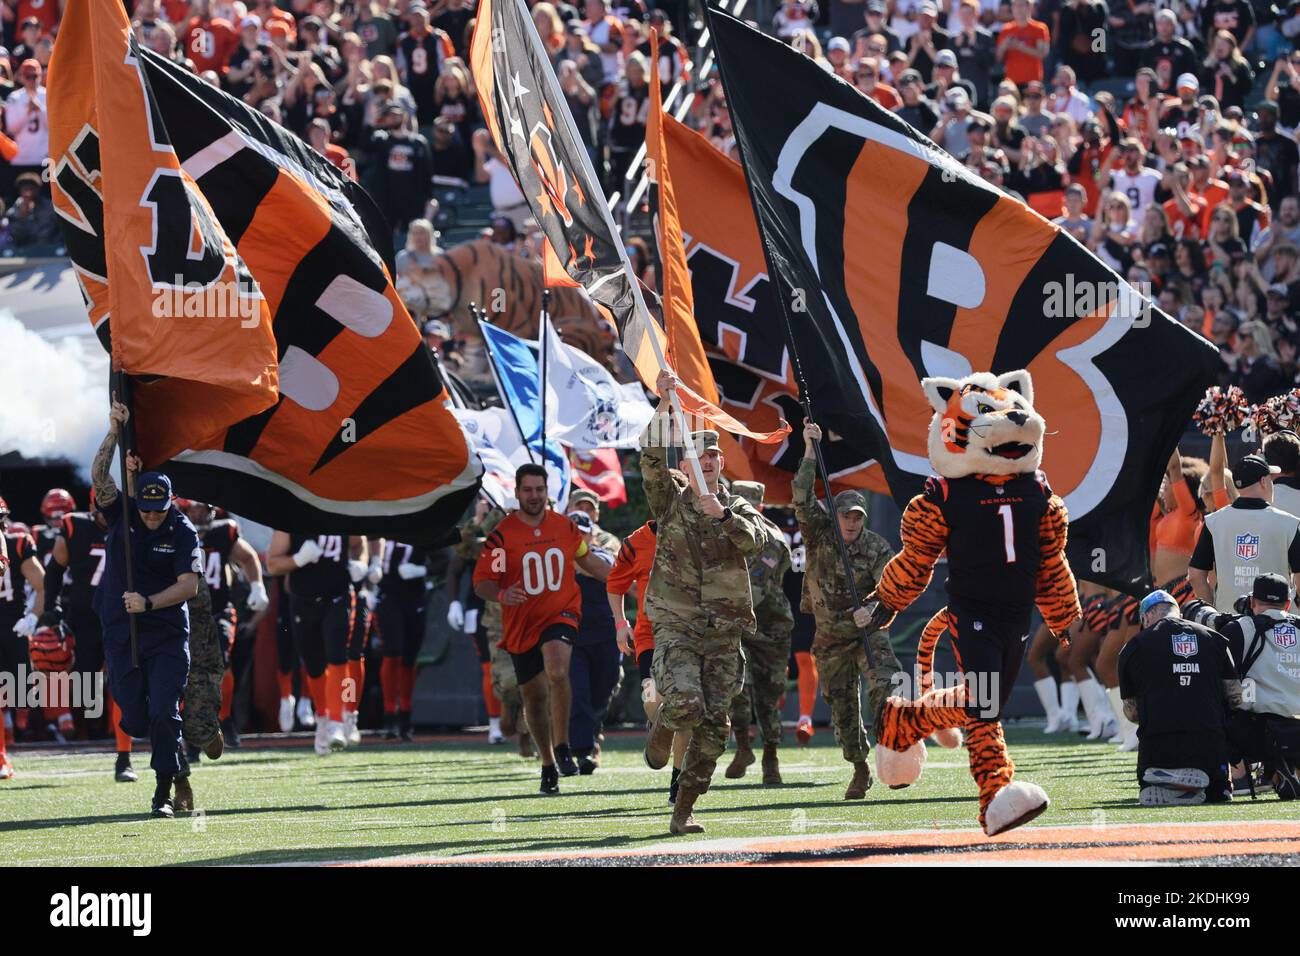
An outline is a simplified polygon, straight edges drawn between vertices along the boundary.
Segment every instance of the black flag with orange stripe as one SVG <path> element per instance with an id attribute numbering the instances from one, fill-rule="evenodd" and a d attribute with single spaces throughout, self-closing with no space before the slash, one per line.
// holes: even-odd
<path id="1" fill-rule="evenodd" d="M 275 528 L 302 534 L 339 533 L 396 536 L 414 543 L 440 544 L 474 498 L 482 468 L 445 403 L 447 393 L 434 361 L 390 281 L 391 231 L 366 193 L 330 163 L 266 117 L 136 43 L 121 5 L 99 0 L 69 0 L 51 66 L 50 107 L 54 197 L 92 321 L 119 369 L 131 377 L 139 452 L 146 466 L 167 471 L 179 495 L 214 503 Z"/>
<path id="2" fill-rule="evenodd" d="M 795 50 L 710 7 L 711 30 L 765 253 L 805 375 L 814 413 L 825 428 L 865 447 L 882 467 L 893 497 L 901 504 L 919 492 L 928 473 L 927 436 L 931 410 L 919 383 L 923 377 L 1028 369 L 1034 377 L 1037 409 L 1048 422 L 1043 467 L 1071 515 L 1070 559 L 1078 576 L 1129 589 L 1141 588 L 1148 576 L 1148 520 L 1167 460 L 1218 363 L 1215 347 L 1166 316 L 1075 240 L 1021 203 L 980 179 L 899 118 Z"/>

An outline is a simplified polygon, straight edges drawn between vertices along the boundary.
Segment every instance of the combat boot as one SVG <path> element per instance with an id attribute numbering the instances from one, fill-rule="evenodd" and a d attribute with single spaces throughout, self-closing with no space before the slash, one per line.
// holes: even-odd
<path id="1" fill-rule="evenodd" d="M 192 812 L 194 807 L 194 796 L 188 776 L 176 776 L 173 781 L 174 791 L 173 810 L 183 812 Z"/>
<path id="2" fill-rule="evenodd" d="M 765 744 L 762 759 L 762 785 L 767 786 L 780 786 L 783 782 L 779 768 L 779 763 L 776 744 Z"/>
<path id="3" fill-rule="evenodd" d="M 854 774 L 845 792 L 844 800 L 857 800 L 864 799 L 866 791 L 870 789 L 873 781 L 869 766 L 866 761 L 854 762 Z"/>
<path id="4" fill-rule="evenodd" d="M 679 789 L 670 824 L 670 833 L 676 835 L 699 833 L 704 832 L 704 827 L 696 821 L 692 814 L 693 806 L 700 792 L 683 787 Z"/>
<path id="5" fill-rule="evenodd" d="M 660 707 L 648 735 L 644 751 L 644 758 L 647 765 L 654 770 L 658 770 L 667 765 L 671 753 L 674 731 L 665 727 L 662 717 L 664 708 Z"/>
<path id="6" fill-rule="evenodd" d="M 203 749 L 203 754 L 212 760 L 219 759 L 224 752 L 225 745 L 224 734 L 219 728 L 217 733 L 212 740 L 207 743 Z"/>
<path id="7" fill-rule="evenodd" d="M 736 743 L 737 747 L 735 756 L 724 772 L 724 776 L 729 779 L 736 779 L 743 778 L 747 768 L 755 762 L 755 757 L 751 746 L 750 735 L 746 731 L 736 736 Z"/>

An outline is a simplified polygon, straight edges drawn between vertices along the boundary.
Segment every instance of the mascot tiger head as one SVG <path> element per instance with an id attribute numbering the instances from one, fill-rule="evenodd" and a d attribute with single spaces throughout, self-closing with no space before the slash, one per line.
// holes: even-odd
<path id="1" fill-rule="evenodd" d="M 1032 381 L 1028 371 L 1018 370 L 995 376 L 990 373 L 973 373 L 961 379 L 937 377 L 922 379 L 922 387 L 935 412 L 931 421 L 928 439 L 928 452 L 931 465 L 941 477 L 954 478 L 976 475 L 1009 475 L 1036 472 L 1041 464 L 1045 424 L 1043 418 L 1034 410 Z"/>

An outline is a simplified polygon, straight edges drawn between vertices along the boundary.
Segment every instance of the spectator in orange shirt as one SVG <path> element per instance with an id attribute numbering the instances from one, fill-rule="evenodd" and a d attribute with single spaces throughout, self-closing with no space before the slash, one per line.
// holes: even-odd
<path id="1" fill-rule="evenodd" d="M 240 36 L 236 27 L 224 19 L 211 17 L 210 0 L 194 0 L 190 7 L 192 15 L 182 35 L 186 54 L 193 62 L 198 73 L 213 71 L 224 76 L 231 56 L 240 43 Z"/>
<path id="2" fill-rule="evenodd" d="M 1229 190 L 1226 182 L 1212 176 L 1208 157 L 1202 154 L 1191 158 L 1187 163 L 1191 177 L 1190 191 L 1206 199 L 1206 206 L 1202 214 L 1200 225 L 1202 237 L 1208 236 L 1210 217 L 1214 209 L 1229 198 Z"/>
<path id="3" fill-rule="evenodd" d="M 1175 238 L 1186 238 L 1197 239 L 1201 238 L 1201 224 L 1207 203 L 1204 197 L 1191 191 L 1191 174 L 1186 164 L 1178 162 L 1166 174 L 1163 185 L 1172 192 L 1172 197 L 1162 205 L 1169 222 L 1171 231 Z"/>
<path id="4" fill-rule="evenodd" d="M 52 34 L 58 26 L 65 0 L 19 0 L 15 14 L 16 22 L 23 23 L 30 18 L 39 21 L 42 36 Z"/>
<path id="5" fill-rule="evenodd" d="M 1044 75 L 1043 62 L 1050 50 L 1050 31 L 1045 23 L 1030 18 L 1031 6 L 1030 0 L 1012 0 L 1013 21 L 1004 25 L 998 36 L 996 54 L 998 61 L 1003 63 L 1006 77 L 1021 87 L 1033 80 L 1043 81 Z"/>
<path id="6" fill-rule="evenodd" d="M 885 108 L 892 111 L 902 105 L 901 95 L 894 88 L 880 81 L 879 74 L 879 61 L 873 58 L 865 57 L 859 60 L 854 73 L 854 81 L 857 88 Z"/>

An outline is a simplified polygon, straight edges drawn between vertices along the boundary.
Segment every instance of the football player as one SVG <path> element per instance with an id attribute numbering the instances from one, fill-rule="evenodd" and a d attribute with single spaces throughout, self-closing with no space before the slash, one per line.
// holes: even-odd
<path id="1" fill-rule="evenodd" d="M 316 706 L 315 753 L 323 756 L 348 746 L 343 722 L 344 684 L 348 677 L 348 646 L 351 638 L 356 597 L 353 586 L 367 577 L 367 543 L 364 537 L 329 534 L 308 537 L 275 530 L 268 552 L 267 569 L 272 575 L 288 574 L 294 643 L 306 667 L 312 698 Z"/>
<path id="2" fill-rule="evenodd" d="M 516 496 L 520 507 L 506 516 L 488 537 L 473 574 L 475 591 L 482 599 L 500 601 L 503 613 L 503 645 L 511 654 L 529 725 L 541 756 L 541 793 L 558 794 L 558 774 L 575 775 L 579 770 L 568 745 L 570 710 L 569 663 L 581 616 L 581 594 L 575 575 L 575 565 L 602 582 L 608 577 L 610 565 L 590 551 L 583 535 L 572 520 L 548 509 L 547 474 L 541 465 L 525 464 L 516 471 Z"/>
<path id="3" fill-rule="evenodd" d="M 27 639 L 35 631 L 37 620 L 42 613 L 44 596 L 44 574 L 33 539 L 29 533 L 11 524 L 9 508 L 4 499 L 0 497 L 0 673 L 8 673 L 18 677 L 18 667 L 27 663 Z M 13 777 L 13 770 L 6 756 L 4 729 L 0 727 L 0 780 Z M 30 606 L 26 593 L 31 590 Z"/>
<path id="4" fill-rule="evenodd" d="M 383 660 L 381 674 L 385 700 L 386 736 L 407 741 L 412 740 L 411 713 L 416 659 L 425 634 L 425 622 L 431 584 L 428 573 L 429 556 L 425 549 L 393 540 L 384 542 L 376 614 L 382 639 Z"/>

